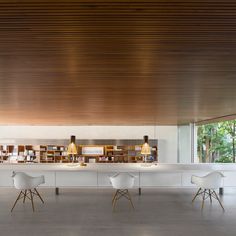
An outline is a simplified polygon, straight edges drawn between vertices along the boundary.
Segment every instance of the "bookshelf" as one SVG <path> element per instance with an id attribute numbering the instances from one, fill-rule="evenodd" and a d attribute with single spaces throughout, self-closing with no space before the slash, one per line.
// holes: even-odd
<path id="1" fill-rule="evenodd" d="M 37 159 L 40 162 L 45 163 L 49 163 L 68 162 L 67 157 L 66 147 L 61 145 L 39 145 L 35 147 L 35 151 Z"/>
<path id="2" fill-rule="evenodd" d="M 49 163 L 67 163 L 72 161 L 67 152 L 67 146 L 63 145 L 0 145 L 0 162 L 15 162 L 22 163 L 26 162 Z M 143 162 L 143 155 L 141 155 L 141 145 L 77 145 L 78 153 L 76 157 L 76 162 L 81 161 L 85 162 L 108 163 L 132 163 Z M 147 161 L 158 161 L 158 150 L 157 146 L 151 146 L 151 154 Z"/>
<path id="3" fill-rule="evenodd" d="M 127 146 L 116 146 L 108 145 L 110 146 L 105 146 L 105 156 L 109 157 L 108 158 L 108 161 L 111 162 L 117 163 L 122 162 L 128 162 L 128 150 Z"/>
<path id="4" fill-rule="evenodd" d="M 120 146 L 106 145 L 105 148 L 105 156 L 103 159 L 99 157 L 97 162 L 108 162 L 121 163 L 119 162 L 126 163 L 132 163 L 143 162 L 144 160 L 143 155 L 141 155 L 141 149 L 142 145 L 124 145 Z M 151 154 L 149 158 L 148 157 L 148 161 L 158 161 L 158 153 L 157 146 L 153 146 L 152 148 L 151 146 Z"/>
<path id="5" fill-rule="evenodd" d="M 13 145 L 0 145 L 0 162 L 6 162 L 10 156 L 12 156 L 16 155 L 15 150 L 16 152 L 16 147 Z"/>

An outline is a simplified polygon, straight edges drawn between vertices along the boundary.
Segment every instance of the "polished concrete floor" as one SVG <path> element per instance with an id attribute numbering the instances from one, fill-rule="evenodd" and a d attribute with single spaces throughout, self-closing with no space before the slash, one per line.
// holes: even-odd
<path id="1" fill-rule="evenodd" d="M 118 202 L 116 211 L 112 212 L 111 200 L 113 192 L 113 189 L 60 189 L 60 195 L 56 196 L 53 189 L 39 189 L 45 201 L 43 205 L 39 200 L 35 200 L 36 211 L 33 214 L 29 200 L 24 204 L 20 201 L 11 214 L 10 210 L 17 194 L 16 189 L 0 189 L 0 236 L 17 236 L 21 235 L 26 236 L 46 235 L 61 236 L 107 236 L 105 235 L 114 236 L 118 235 L 127 236 L 186 236 L 203 236 L 207 235 L 222 236 L 236 236 L 236 190 L 226 189 L 222 200 L 226 210 L 224 213 L 216 201 L 211 204 L 207 202 L 203 211 L 201 211 L 201 202 L 198 198 L 193 206 L 190 202 L 196 189 L 170 189 L 160 188 L 158 189 L 143 189 L 141 197 L 136 190 L 132 190 L 131 193 L 135 207 L 135 211 L 131 208 L 128 201 L 124 199 Z"/>

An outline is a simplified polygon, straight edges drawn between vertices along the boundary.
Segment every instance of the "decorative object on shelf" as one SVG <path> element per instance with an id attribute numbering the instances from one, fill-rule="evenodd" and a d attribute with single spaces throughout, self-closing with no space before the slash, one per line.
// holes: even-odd
<path id="1" fill-rule="evenodd" d="M 141 154 L 144 155 L 144 162 L 146 162 L 147 156 L 148 155 L 152 154 L 151 153 L 151 149 L 149 144 L 148 143 L 148 137 L 146 134 L 144 137 L 144 144 L 142 146 L 141 150 Z"/>
<path id="2" fill-rule="evenodd" d="M 79 163 L 81 164 L 79 165 L 84 167 L 88 165 L 85 163 Z"/>
<path id="3" fill-rule="evenodd" d="M 84 163 L 85 161 L 85 157 L 83 156 L 79 156 L 78 159 L 78 163 Z"/>
<path id="4" fill-rule="evenodd" d="M 93 156 L 100 155 L 104 155 L 104 147 L 102 146 L 83 146 L 82 149 L 82 155 Z"/>
<path id="5" fill-rule="evenodd" d="M 75 160 L 75 155 L 77 155 L 77 148 L 75 142 L 76 138 L 73 134 L 71 137 L 71 141 L 69 145 L 68 144 L 68 149 L 67 151 L 68 155 L 72 157 L 72 162 L 76 161 Z"/>

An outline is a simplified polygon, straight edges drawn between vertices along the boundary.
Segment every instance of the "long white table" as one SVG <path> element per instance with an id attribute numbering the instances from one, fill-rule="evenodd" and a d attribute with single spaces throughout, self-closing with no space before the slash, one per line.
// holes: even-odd
<path id="1" fill-rule="evenodd" d="M 212 171 L 221 171 L 225 176 L 222 187 L 236 187 L 236 164 L 158 164 L 122 163 L 89 163 L 86 167 L 82 167 L 77 164 L 51 163 L 47 164 L 38 163 L 26 164 L 8 164 L 2 163 L 0 166 L 0 187 L 13 187 L 12 177 L 12 171 L 23 171 L 33 176 L 44 175 L 45 177 L 45 184 L 40 187 L 51 187 L 56 188 L 58 193 L 58 188 L 90 187 L 112 187 L 108 177 L 118 172 L 129 172 L 136 176 L 135 183 L 135 187 L 139 189 L 141 194 L 141 188 L 156 187 L 193 187 L 191 180 L 191 175 L 197 175 L 202 176 Z"/>

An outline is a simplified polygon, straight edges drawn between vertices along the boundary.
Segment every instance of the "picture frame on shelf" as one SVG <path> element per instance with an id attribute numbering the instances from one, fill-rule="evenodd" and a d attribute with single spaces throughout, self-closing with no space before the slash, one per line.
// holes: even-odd
<path id="1" fill-rule="evenodd" d="M 89 156 L 105 155 L 104 154 L 104 147 L 102 146 L 83 146 L 82 149 L 82 155 Z"/>

